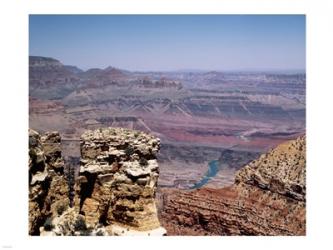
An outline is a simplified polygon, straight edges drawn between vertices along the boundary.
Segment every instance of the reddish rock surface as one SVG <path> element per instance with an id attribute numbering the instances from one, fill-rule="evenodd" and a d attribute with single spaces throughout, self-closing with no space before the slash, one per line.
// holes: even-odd
<path id="1" fill-rule="evenodd" d="M 161 224 L 167 229 L 168 235 L 305 235 L 306 230 L 305 215 L 305 137 L 301 137 L 296 140 L 290 141 L 279 146 L 243 168 L 237 173 L 235 184 L 226 188 L 218 189 L 205 188 L 193 191 L 183 191 L 162 189 L 160 198 L 162 211 L 160 215 Z"/>

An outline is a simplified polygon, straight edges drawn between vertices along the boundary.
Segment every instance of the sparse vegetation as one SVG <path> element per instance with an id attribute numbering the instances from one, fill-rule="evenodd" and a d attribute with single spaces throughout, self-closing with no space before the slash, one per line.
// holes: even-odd
<path id="1" fill-rule="evenodd" d="M 75 230 L 78 231 L 86 231 L 87 229 L 86 223 L 83 217 L 78 217 L 75 222 L 74 225 Z"/>
<path id="2" fill-rule="evenodd" d="M 96 234 L 96 236 L 104 236 L 104 234 L 102 230 L 98 230 Z"/>
<path id="3" fill-rule="evenodd" d="M 83 230 L 80 232 L 80 236 L 90 236 L 91 232 L 92 231 L 85 229 L 87 230 Z"/>
<path id="4" fill-rule="evenodd" d="M 139 163 L 141 166 L 147 166 L 148 165 L 148 161 L 144 158 L 140 158 Z"/>
<path id="5" fill-rule="evenodd" d="M 36 138 L 32 137 L 29 137 L 29 147 L 33 147 L 37 146 L 37 142 Z"/>
<path id="6" fill-rule="evenodd" d="M 33 149 L 29 149 L 29 156 L 33 159 L 31 160 L 35 161 L 37 157 L 37 154 L 35 150 Z"/>
<path id="7" fill-rule="evenodd" d="M 125 151 L 126 156 L 130 157 L 133 153 L 134 155 L 134 148 L 132 146 L 128 146 L 125 150 L 124 153 Z"/>
<path id="8" fill-rule="evenodd" d="M 50 217 L 45 220 L 47 221 L 45 221 L 43 226 L 46 231 L 51 231 L 54 227 L 54 225 L 52 223 L 52 218 Z"/>
<path id="9" fill-rule="evenodd" d="M 59 216 L 63 214 L 63 213 L 66 209 L 66 206 L 63 204 L 59 205 L 57 208 L 57 212 Z"/>

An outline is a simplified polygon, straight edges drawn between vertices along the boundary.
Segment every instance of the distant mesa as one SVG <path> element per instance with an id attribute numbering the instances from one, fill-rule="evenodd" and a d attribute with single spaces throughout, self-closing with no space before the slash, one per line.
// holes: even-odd
<path id="1" fill-rule="evenodd" d="M 166 78 L 162 78 L 158 80 L 153 80 L 147 77 L 145 77 L 132 82 L 132 86 L 133 85 L 138 88 L 143 87 L 143 88 L 162 89 L 170 89 L 174 88 L 175 89 L 179 89 L 179 90 L 183 88 L 182 84 L 178 81 L 168 80 Z"/>
<path id="2" fill-rule="evenodd" d="M 98 70 L 94 69 L 93 70 L 89 72 L 92 73 L 90 78 L 91 80 L 95 79 L 101 81 L 105 81 L 120 80 L 125 78 L 128 76 L 126 72 L 122 70 L 110 66 L 102 70 Z"/>
<path id="3" fill-rule="evenodd" d="M 52 58 L 41 57 L 33 56 L 29 56 L 29 95 L 35 97 L 42 99 L 60 99 L 67 95 L 80 85 L 80 80 L 78 76 L 74 73 L 72 69 L 69 69 L 59 62 L 59 61 Z"/>
<path id="4" fill-rule="evenodd" d="M 56 59 L 48 57 L 34 56 L 29 56 L 29 66 L 32 67 L 61 67 L 63 66 L 60 61 L 56 60 Z"/>
<path id="5" fill-rule="evenodd" d="M 64 65 L 65 68 L 69 71 L 75 74 L 78 74 L 84 72 L 83 70 L 75 66 L 69 65 Z"/>

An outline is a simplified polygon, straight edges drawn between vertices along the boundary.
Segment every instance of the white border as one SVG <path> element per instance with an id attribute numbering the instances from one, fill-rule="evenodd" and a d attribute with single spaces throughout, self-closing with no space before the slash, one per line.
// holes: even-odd
<path id="1" fill-rule="evenodd" d="M 241 248 L 270 249 L 315 247 L 320 244 L 328 244 L 332 226 L 332 189 L 331 182 L 333 165 L 331 156 L 332 142 L 332 84 L 332 26 L 332 10 L 329 0 L 312 1 L 308 0 L 120 0 L 2 0 L 0 9 L 1 53 L 1 107 L 1 154 L 0 163 L 1 179 L 0 246 L 21 249 L 33 248 L 38 249 L 81 248 L 95 249 L 99 248 L 112 249 L 136 248 L 151 249 L 169 248 L 176 249 L 205 249 L 211 248 L 228 249 Z M 307 237 L 179 237 L 153 238 L 115 238 L 111 237 L 85 238 L 65 237 L 61 238 L 35 237 L 27 236 L 27 144 L 28 108 L 28 14 L 80 14 L 307 14 L 307 141 L 308 145 L 307 182 Z"/>

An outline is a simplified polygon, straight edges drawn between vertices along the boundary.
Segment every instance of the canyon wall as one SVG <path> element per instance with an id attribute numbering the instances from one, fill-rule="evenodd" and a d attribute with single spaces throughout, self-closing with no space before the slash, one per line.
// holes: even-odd
<path id="1" fill-rule="evenodd" d="M 55 132 L 46 133 L 46 134 L 42 136 L 34 130 L 29 129 L 29 235 L 39 235 L 39 227 L 41 227 L 47 218 L 53 214 L 57 214 L 61 211 L 67 209 L 69 205 L 68 192 L 68 186 L 64 174 L 64 162 L 61 154 L 61 150 L 60 146 L 61 140 L 59 133 Z"/>
<path id="2" fill-rule="evenodd" d="M 160 139 L 142 132 L 119 128 L 105 128 L 94 130 L 89 130 L 82 134 L 80 141 L 81 160 L 75 186 L 74 204 L 70 204 L 70 182 L 64 168 L 64 161 L 61 154 L 61 139 L 58 132 L 48 132 L 42 135 L 33 130 L 29 130 L 29 235 L 166 235 L 166 228 L 169 235 L 305 235 L 306 231 L 306 179 L 306 143 L 305 136 L 282 144 L 248 164 L 237 172 L 234 184 L 221 189 L 205 188 L 190 191 L 162 188 L 159 193 L 159 217 L 155 202 L 157 183 L 159 172 L 156 155 L 160 147 Z"/>
<path id="3" fill-rule="evenodd" d="M 306 75 L 285 73 L 273 74 L 266 72 L 221 72 L 214 71 L 200 72 L 133 72 L 110 67 L 103 69 L 90 69 L 84 72 L 75 67 L 63 65 L 57 59 L 29 56 L 29 122 L 30 126 L 41 131 L 57 130 L 62 134 L 64 155 L 80 158 L 79 143 L 81 134 L 88 129 L 96 129 L 100 127 L 120 127 L 138 130 L 156 135 L 163 141 L 160 153 L 160 169 L 159 181 L 164 187 L 189 188 L 203 175 L 210 161 L 218 159 L 223 150 L 233 149 L 228 165 L 237 161 L 237 170 L 246 163 L 239 163 L 238 158 L 242 153 L 246 158 L 247 162 L 256 158 L 253 154 L 265 152 L 270 148 L 290 139 L 294 139 L 305 131 L 305 91 Z M 219 188 L 232 184 L 236 168 L 225 167 L 225 172 L 219 171 L 219 176 L 209 183 L 210 187 Z"/>
<path id="4" fill-rule="evenodd" d="M 36 131 L 29 130 L 29 235 L 166 235 L 166 230 L 161 227 L 158 219 L 155 198 L 158 177 L 159 173 L 156 155 L 160 146 L 160 140 L 142 132 L 117 128 L 107 128 L 93 131 L 89 130 L 82 135 L 80 143 L 81 155 L 79 175 L 75 182 L 69 179 L 75 176 L 67 171 L 65 177 L 64 164 L 60 147 L 61 139 L 58 132 L 48 132 L 41 137 Z M 69 198 L 74 187 L 73 205 Z"/>
<path id="5" fill-rule="evenodd" d="M 162 206 L 160 217 L 162 224 L 167 230 L 169 235 L 305 235 L 306 231 L 305 211 L 306 191 L 305 184 L 306 146 L 305 135 L 295 140 L 284 143 L 250 163 L 239 171 L 236 175 L 235 184 L 225 188 L 219 189 L 202 188 L 194 191 L 162 190 L 161 200 Z"/>

